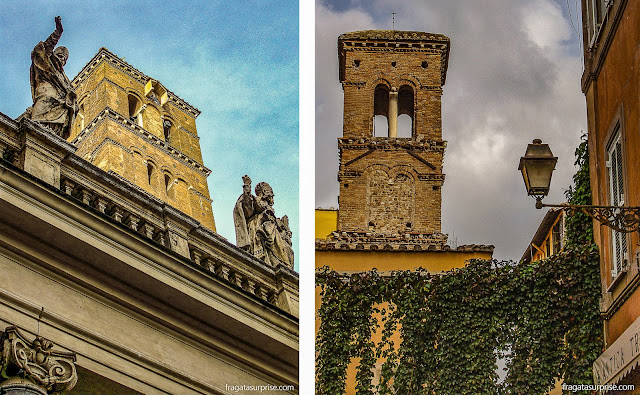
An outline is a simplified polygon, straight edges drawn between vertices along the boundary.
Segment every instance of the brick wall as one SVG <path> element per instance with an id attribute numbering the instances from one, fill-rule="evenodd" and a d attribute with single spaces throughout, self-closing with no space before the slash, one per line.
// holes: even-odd
<path id="1" fill-rule="evenodd" d="M 149 78 L 132 68 L 114 55 L 102 49 L 74 81 L 76 90 L 82 110 L 82 117 L 77 118 L 70 139 L 78 145 L 77 154 L 106 171 L 112 170 L 148 192 L 195 218 L 211 229 L 215 228 L 207 182 L 208 170 L 202 166 L 202 156 L 196 129 L 195 119 L 198 113 L 195 109 L 189 111 L 188 104 L 177 103 L 178 97 L 160 104 L 144 94 Z M 142 124 L 130 120 L 129 107 L 129 96 L 134 96 L 145 108 L 141 113 Z M 165 141 L 163 119 L 170 119 L 172 126 L 168 141 Z M 152 182 L 149 182 L 147 163 L 152 163 L 155 170 L 152 175 Z M 168 193 L 164 175 L 168 175 L 171 187 Z M 107 108 L 112 113 L 104 115 Z"/>
<path id="2" fill-rule="evenodd" d="M 341 35 L 338 42 L 340 73 L 344 94 L 343 138 L 339 141 L 340 163 L 339 177 L 340 185 L 338 231 L 371 231 L 388 234 L 404 232 L 437 233 L 441 231 L 441 187 L 444 181 L 442 166 L 445 143 L 441 138 L 441 97 L 448 61 L 449 39 L 444 36 L 415 32 L 381 31 L 364 31 Z M 399 113 L 413 112 L 412 136 L 408 138 L 373 137 L 374 93 L 381 85 L 386 90 L 411 91 L 412 106 L 400 105 Z M 386 105 L 382 111 L 387 116 Z"/>

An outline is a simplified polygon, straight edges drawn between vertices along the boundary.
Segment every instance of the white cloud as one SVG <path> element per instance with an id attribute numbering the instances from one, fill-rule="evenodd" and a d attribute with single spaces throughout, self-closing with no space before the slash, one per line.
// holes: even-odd
<path id="1" fill-rule="evenodd" d="M 539 47 L 544 50 L 551 50 L 558 51 L 563 43 L 570 38 L 571 32 L 569 22 L 562 14 L 562 11 L 558 5 L 548 0 L 539 0 L 531 3 L 524 7 L 522 11 L 523 17 L 523 28 L 529 39 Z"/>

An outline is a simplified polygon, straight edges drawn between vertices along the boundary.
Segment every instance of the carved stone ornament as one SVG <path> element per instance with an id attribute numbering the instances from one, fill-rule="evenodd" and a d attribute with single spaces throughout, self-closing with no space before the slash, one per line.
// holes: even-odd
<path id="1" fill-rule="evenodd" d="M 4 331 L 1 338 L 1 347 L 0 373 L 4 382 L 0 384 L 0 388 L 4 387 L 4 383 L 11 382 L 13 378 L 21 378 L 31 382 L 49 393 L 55 393 L 70 390 L 76 385 L 78 377 L 75 365 L 76 357 L 74 353 L 52 350 L 53 343 L 39 336 L 30 342 L 15 327 L 11 326 Z"/>

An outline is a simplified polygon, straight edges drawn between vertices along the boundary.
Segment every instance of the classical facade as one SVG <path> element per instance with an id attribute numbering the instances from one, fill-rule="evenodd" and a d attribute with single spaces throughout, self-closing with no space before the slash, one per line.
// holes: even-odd
<path id="1" fill-rule="evenodd" d="M 594 205 L 623 206 L 640 207 L 640 163 L 637 156 L 640 151 L 640 71 L 637 66 L 640 52 L 640 5 L 637 1 L 619 0 L 606 1 L 582 0 L 582 10 L 585 69 L 582 79 L 582 88 L 586 98 L 588 122 L 588 136 L 591 186 Z M 604 351 L 594 364 L 594 379 L 597 384 L 635 384 L 637 390 L 640 386 L 640 370 L 636 367 L 640 360 L 638 337 L 640 333 L 640 275 L 639 271 L 640 251 L 638 232 L 621 233 L 594 221 L 594 238 L 599 247 L 602 290 L 601 313 L 604 320 Z"/>
<path id="2" fill-rule="evenodd" d="M 298 393 L 298 275 L 289 266 L 268 264 L 216 234 L 207 182 L 209 171 L 203 164 L 195 121 L 199 110 L 103 47 L 71 82 L 77 99 L 78 111 L 68 139 L 63 139 L 46 125 L 29 119 L 28 112 L 15 120 L 0 113 L 0 327 L 3 331 L 1 368 L 4 381 L 0 383 L 0 392 L 50 393 L 71 388 L 81 393 L 221 393 L 232 393 L 241 386 L 260 386 L 264 393 Z"/>
<path id="3" fill-rule="evenodd" d="M 340 164 L 338 178 L 340 184 L 339 209 L 316 210 L 316 267 L 328 266 L 333 270 L 344 273 L 367 271 L 375 268 L 384 273 L 395 270 L 412 270 L 421 267 L 436 273 L 463 266 L 472 258 L 491 259 L 494 246 L 478 245 L 465 245 L 454 248 L 446 244 L 447 236 L 441 233 L 441 190 L 445 177 L 442 170 L 446 142 L 442 140 L 441 101 L 448 63 L 449 39 L 443 35 L 409 31 L 372 30 L 341 34 L 338 40 L 339 77 L 344 93 L 343 137 L 338 140 Z M 347 370 L 346 393 L 355 393 L 355 363 Z M 316 308 L 322 304 L 317 289 Z M 380 340 L 379 332 L 371 338 L 375 342 Z"/>

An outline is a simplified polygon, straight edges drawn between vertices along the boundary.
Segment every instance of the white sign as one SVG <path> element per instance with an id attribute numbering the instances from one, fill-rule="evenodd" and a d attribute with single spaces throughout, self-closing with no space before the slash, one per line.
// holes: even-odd
<path id="1" fill-rule="evenodd" d="M 627 367 L 632 368 L 631 362 L 635 360 L 640 354 L 640 317 L 634 323 L 630 325 L 620 337 L 609 347 L 604 352 L 593 364 L 593 370 L 594 382 L 596 385 L 609 384 L 615 384 L 610 382 L 613 377 L 621 372 Z"/>

